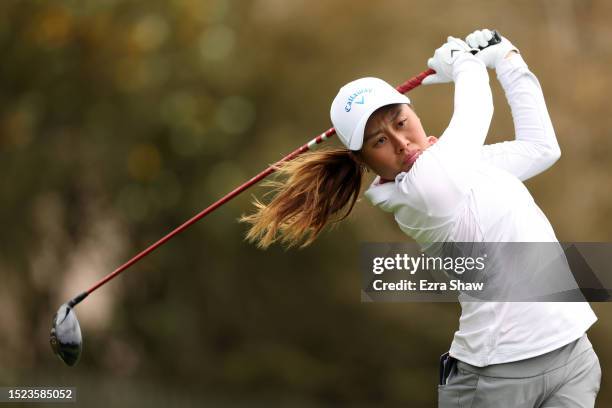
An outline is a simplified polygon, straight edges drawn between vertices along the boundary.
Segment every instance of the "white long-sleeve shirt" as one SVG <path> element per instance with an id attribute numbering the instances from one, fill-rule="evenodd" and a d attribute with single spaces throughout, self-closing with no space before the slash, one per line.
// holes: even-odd
<path id="1" fill-rule="evenodd" d="M 487 70 L 483 63 L 468 53 L 455 62 L 454 73 L 455 91 L 453 117 L 437 143 L 425 150 L 409 171 L 398 174 L 393 182 L 381 183 L 378 176 L 364 194 L 373 204 L 388 212 L 392 212 L 400 228 L 425 249 L 434 242 L 557 242 L 553 228 L 522 182 L 546 170 L 560 157 L 560 151 L 539 82 L 518 53 L 498 64 L 497 75 L 511 108 L 515 130 L 515 140 L 483 146 L 492 119 L 493 105 Z M 526 359 L 552 351 L 580 337 L 597 319 L 588 302 L 465 302 L 459 295 L 462 310 L 459 325 L 450 348 L 450 355 L 477 367 Z"/>

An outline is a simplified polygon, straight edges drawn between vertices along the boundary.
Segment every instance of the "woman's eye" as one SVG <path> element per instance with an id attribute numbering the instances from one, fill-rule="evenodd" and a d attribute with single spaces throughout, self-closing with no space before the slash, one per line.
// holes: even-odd
<path id="1" fill-rule="evenodd" d="M 381 137 L 377 139 L 375 143 L 375 146 L 380 144 L 384 143 L 385 137 Z"/>
<path id="2" fill-rule="evenodd" d="M 401 121 L 397 124 L 399 125 L 397 126 L 402 127 L 405 125 L 406 120 L 405 119 Z"/>

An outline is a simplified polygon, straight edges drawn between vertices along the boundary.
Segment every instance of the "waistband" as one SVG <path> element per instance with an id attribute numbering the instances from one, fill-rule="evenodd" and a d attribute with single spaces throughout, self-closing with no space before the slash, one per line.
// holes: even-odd
<path id="1" fill-rule="evenodd" d="M 537 376 L 564 366 L 571 361 L 583 353 L 593 348 L 585 332 L 580 338 L 557 349 L 542 355 L 523 360 L 499 364 L 495 364 L 483 367 L 477 367 L 459 360 L 457 362 L 458 369 L 484 376 L 507 378 L 523 378 Z"/>

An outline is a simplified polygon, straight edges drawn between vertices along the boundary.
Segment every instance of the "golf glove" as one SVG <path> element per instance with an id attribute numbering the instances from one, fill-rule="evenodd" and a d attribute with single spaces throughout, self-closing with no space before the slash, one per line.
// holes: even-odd
<path id="1" fill-rule="evenodd" d="M 471 55 L 471 51 L 478 51 L 473 49 L 465 42 L 461 39 L 449 36 L 446 43 L 444 44 L 435 51 L 433 57 L 429 59 L 427 63 L 428 67 L 436 71 L 436 73 L 428 76 L 421 82 L 425 85 L 450 82 L 454 80 L 453 75 L 453 66 L 456 61 L 467 53 Z"/>
<path id="2" fill-rule="evenodd" d="M 484 29 L 481 30 L 477 30 L 467 36 L 466 41 L 469 46 L 473 48 L 486 47 L 477 53 L 476 57 L 483 61 L 488 68 L 496 68 L 497 64 L 503 60 L 509 52 L 513 50 L 519 52 L 517 48 L 508 40 L 500 34 L 501 42 L 494 45 L 487 45 L 493 36 L 492 30 Z"/>

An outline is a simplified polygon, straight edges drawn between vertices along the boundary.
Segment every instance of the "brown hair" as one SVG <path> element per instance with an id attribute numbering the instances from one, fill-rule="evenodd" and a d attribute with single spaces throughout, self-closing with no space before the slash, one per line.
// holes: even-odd
<path id="1" fill-rule="evenodd" d="M 365 166 L 356 160 L 355 153 L 343 147 L 305 153 L 290 161 L 282 163 L 277 169 L 277 179 L 266 181 L 261 185 L 273 188 L 266 194 L 275 193 L 273 199 L 266 205 L 255 198 L 253 202 L 256 208 L 255 213 L 241 216 L 240 221 L 251 224 L 245 239 L 256 243 L 259 248 L 265 248 L 279 240 L 289 248 L 301 242 L 300 248 L 310 245 L 328 223 L 336 223 L 346 218 L 352 210 L 359 196 Z"/>

